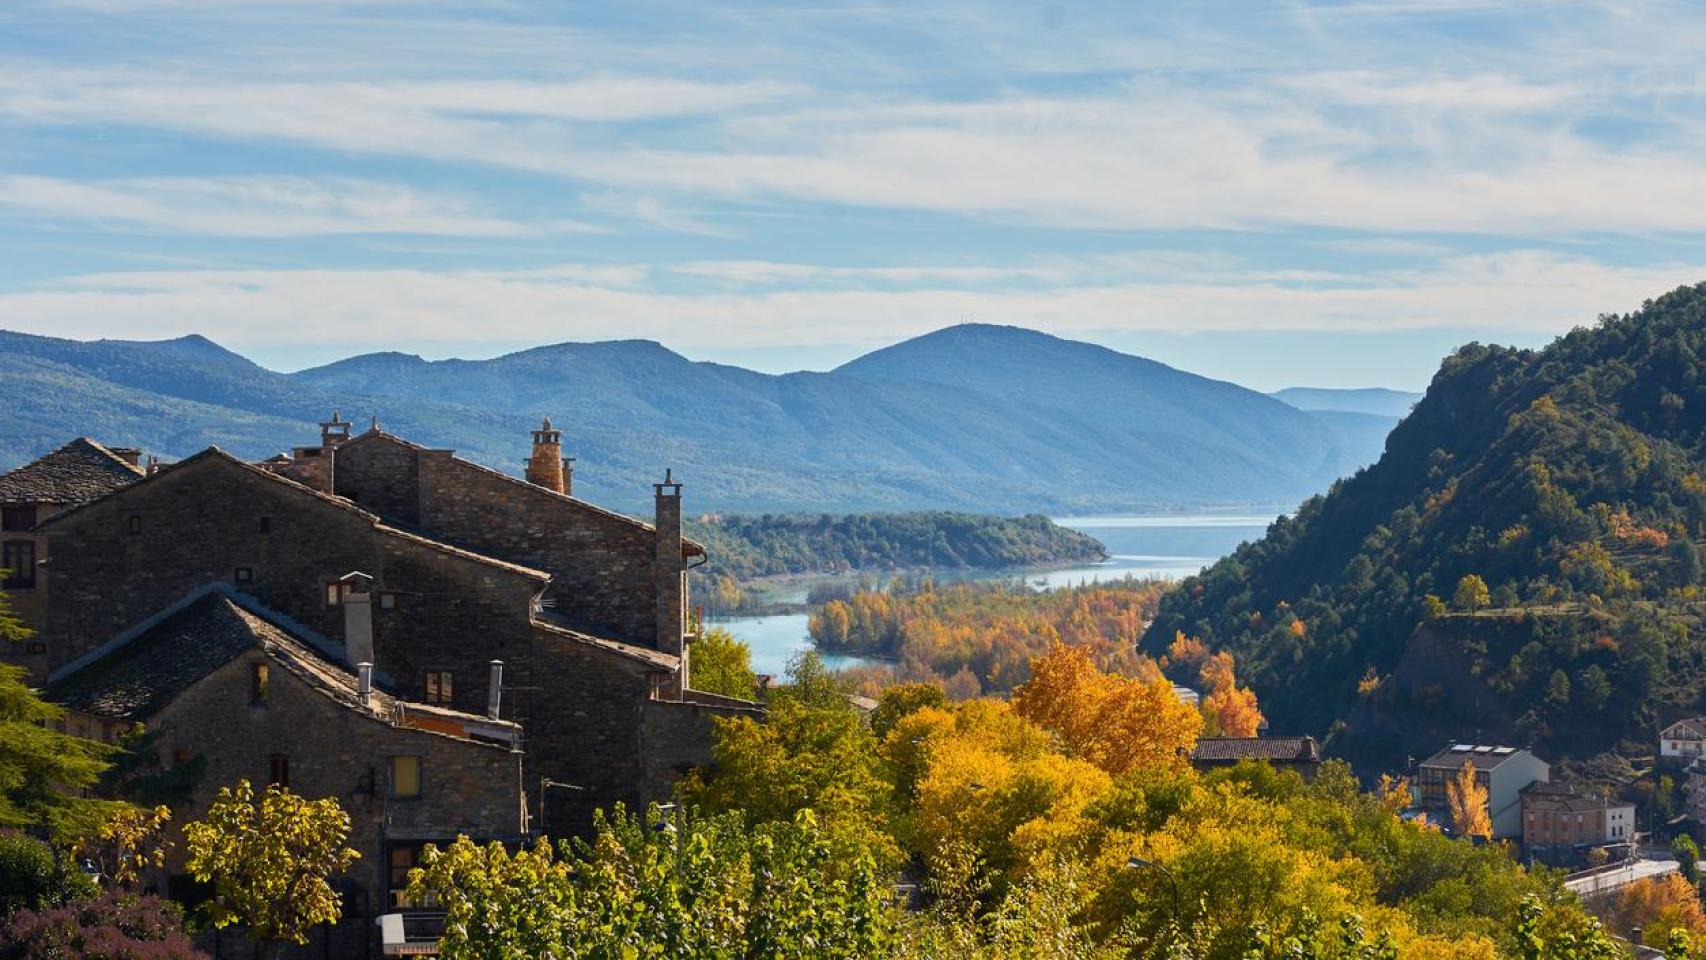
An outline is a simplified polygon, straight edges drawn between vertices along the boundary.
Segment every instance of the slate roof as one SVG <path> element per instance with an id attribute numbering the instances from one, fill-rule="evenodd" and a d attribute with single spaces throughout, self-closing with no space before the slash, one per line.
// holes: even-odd
<path id="1" fill-rule="evenodd" d="M 649 531 L 656 530 L 653 524 L 605 508 L 567 494 L 562 494 L 495 469 L 458 456 L 451 452 L 451 459 L 461 467 L 474 470 L 516 486 L 534 496 L 557 499 Z M 432 449 L 385 431 L 376 426 L 340 445 L 347 446 L 370 440 L 387 441 L 418 452 Z M 682 540 L 684 556 L 700 556 L 705 554 L 705 546 L 684 536 Z"/>
<path id="2" fill-rule="evenodd" d="M 48 685 L 47 698 L 73 710 L 117 721 L 142 721 L 165 707 L 194 684 L 252 648 L 264 649 L 270 659 L 315 689 L 349 709 L 381 721 L 420 729 L 411 715 L 437 716 L 458 722 L 475 739 L 516 730 L 518 725 L 445 708 L 402 701 L 374 688 L 365 706 L 359 701 L 356 676 L 295 635 L 221 589 L 213 589 L 136 634 L 112 652 Z M 427 732 L 447 733 L 440 725 Z"/>
<path id="3" fill-rule="evenodd" d="M 1541 799 L 1551 807 L 1566 812 L 1592 812 L 1633 806 L 1632 802 L 1610 799 L 1603 796 L 1583 792 L 1574 784 L 1559 782 L 1536 782 L 1520 791 L 1525 798 Z"/>
<path id="4" fill-rule="evenodd" d="M 1312 736 L 1296 737 L 1200 737 L 1190 756 L 1193 762 L 1214 763 L 1234 763 L 1244 759 L 1280 763 L 1318 762 L 1322 759 L 1318 745 Z"/>
<path id="5" fill-rule="evenodd" d="M 229 596 L 215 590 L 161 620 L 114 651 L 48 686 L 47 697 L 71 709 L 113 720 L 141 720 L 158 711 L 199 680 L 251 648 L 259 646 L 300 647 L 301 643 L 278 627 L 237 605 Z"/>
<path id="6" fill-rule="evenodd" d="M 565 626 L 560 622 L 553 622 L 555 615 L 547 611 L 535 613 L 532 625 L 552 635 L 630 659 L 660 670 L 673 671 L 679 669 L 681 659 L 675 655 L 644 647 L 589 635 Z"/>
<path id="7" fill-rule="evenodd" d="M 1446 768 L 1455 771 L 1460 770 L 1467 760 L 1478 771 L 1490 770 L 1521 754 L 1527 753 L 1525 749 L 1503 746 L 1464 744 L 1454 744 L 1422 762 L 1419 766 L 1426 767 Z"/>
<path id="8" fill-rule="evenodd" d="M 93 439 L 79 438 L 32 462 L 0 476 L 0 503 L 49 503 L 66 504 L 90 501 L 143 478 L 145 473 Z"/>
<path id="9" fill-rule="evenodd" d="M 191 456 L 161 469 L 145 479 L 150 483 L 209 462 L 221 462 L 236 466 L 261 480 L 284 485 L 303 495 L 364 518 L 381 534 L 395 538 L 410 541 L 443 553 L 522 575 L 545 584 L 552 578 L 549 573 L 495 558 L 388 525 L 378 516 L 355 505 L 348 499 L 328 494 L 238 458 L 216 446 L 211 446 Z M 81 511 L 87 504 L 79 504 L 47 518 L 38 529 L 49 529 Z"/>

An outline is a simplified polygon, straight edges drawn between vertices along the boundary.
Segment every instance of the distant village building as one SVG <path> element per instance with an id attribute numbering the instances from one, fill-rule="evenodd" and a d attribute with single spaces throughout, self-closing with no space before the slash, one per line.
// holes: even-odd
<path id="1" fill-rule="evenodd" d="M 1630 802 L 1615 800 L 1587 792 L 1574 784 L 1535 782 L 1521 791 L 1523 848 L 1533 857 L 1556 864 L 1580 862 L 1590 850 L 1601 847 L 1633 844 L 1635 831 L 1635 805 Z"/>
<path id="2" fill-rule="evenodd" d="M 1686 778 L 1684 786 L 1686 801 L 1687 817 L 1697 824 L 1706 824 L 1706 758 L 1698 758 L 1686 768 L 1685 774 Z"/>
<path id="3" fill-rule="evenodd" d="M 650 524 L 574 499 L 561 434 L 548 420 L 535 432 L 526 481 L 372 428 L 359 435 L 336 413 L 321 426 L 320 444 L 250 464 L 213 446 L 178 463 L 146 470 L 138 453 L 80 439 L 0 478 L 11 600 L 35 634 L 27 644 L 0 645 L 0 661 L 19 664 L 69 709 L 67 729 L 110 740 L 138 722 L 148 725 L 163 768 L 204 768 L 182 821 L 202 811 L 216 789 L 240 778 L 286 784 L 304 796 L 335 796 L 351 813 L 362 860 L 351 895 L 377 908 L 397 905 L 401 880 L 423 844 L 464 834 L 489 840 L 583 832 L 595 809 L 665 798 L 682 772 L 709 759 L 710 721 L 717 715 L 757 715 L 757 704 L 692 690 L 687 569 L 705 561 L 704 547 L 682 537 L 682 486 L 669 472 L 653 487 L 655 512 Z"/>
<path id="4" fill-rule="evenodd" d="M 1180 702 L 1194 707 L 1200 705 L 1201 695 L 1192 688 L 1173 682 L 1172 687 L 1174 695 Z"/>
<path id="5" fill-rule="evenodd" d="M 1706 717 L 1697 717 L 1677 721 L 1664 728 L 1659 735 L 1659 755 L 1662 760 L 1674 764 L 1686 766 L 1706 753 Z"/>
<path id="6" fill-rule="evenodd" d="M 1245 760 L 1267 763 L 1278 769 L 1295 771 L 1308 780 L 1312 780 L 1320 765 L 1322 758 L 1318 744 L 1312 736 L 1296 737 L 1203 737 L 1198 739 L 1190 757 L 1191 766 L 1201 771 L 1233 766 Z"/>
<path id="7" fill-rule="evenodd" d="M 1421 763 L 1417 769 L 1418 805 L 1435 812 L 1440 822 L 1449 822 L 1444 812 L 1449 809 L 1447 787 L 1467 763 L 1473 767 L 1477 781 L 1488 791 L 1488 810 L 1495 839 L 1519 839 L 1523 834 L 1522 791 L 1535 782 L 1550 782 L 1550 765 L 1525 749 L 1507 746 L 1455 743 Z"/>

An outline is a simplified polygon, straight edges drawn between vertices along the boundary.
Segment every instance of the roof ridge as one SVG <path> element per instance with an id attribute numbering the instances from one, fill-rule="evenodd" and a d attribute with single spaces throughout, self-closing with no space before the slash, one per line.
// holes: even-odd
<path id="1" fill-rule="evenodd" d="M 254 475 L 310 496 L 329 505 L 355 514 L 367 520 L 376 531 L 427 546 L 448 554 L 549 582 L 551 575 L 547 572 L 495 558 L 419 534 L 403 530 L 386 523 L 383 518 L 362 508 L 346 498 L 333 495 L 250 463 L 213 444 L 205 449 L 139 480 L 138 485 L 151 482 L 201 462 L 212 460 L 233 464 Z M 87 501 L 66 509 L 43 521 L 38 529 L 48 528 L 98 501 Z"/>
<path id="2" fill-rule="evenodd" d="M 592 502 L 534 484 L 487 465 L 458 455 L 454 449 L 429 447 L 378 428 L 371 428 L 339 446 L 361 441 L 370 437 L 394 442 L 419 452 L 446 452 L 454 461 L 502 480 L 525 488 L 533 492 L 555 498 L 598 513 L 610 518 L 633 524 L 644 530 L 655 532 L 655 525 L 635 517 L 606 508 Z M 683 542 L 704 551 L 704 545 L 683 535 Z"/>

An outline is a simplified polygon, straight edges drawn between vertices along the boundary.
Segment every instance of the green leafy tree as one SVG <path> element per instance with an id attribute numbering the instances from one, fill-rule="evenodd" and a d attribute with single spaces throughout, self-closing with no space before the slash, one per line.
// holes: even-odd
<path id="1" fill-rule="evenodd" d="M 690 682 L 693 689 L 743 699 L 753 699 L 757 692 L 757 677 L 751 667 L 750 650 L 746 644 L 733 637 L 726 629 L 715 628 L 708 631 L 690 645 Z"/>
<path id="2" fill-rule="evenodd" d="M 1691 885 L 1698 885 L 1700 880 L 1698 865 L 1700 851 L 1694 840 L 1688 834 L 1679 834 L 1672 842 L 1671 851 L 1679 866 L 1679 872 Z"/>
<path id="3" fill-rule="evenodd" d="M 341 915 L 341 899 L 329 879 L 348 871 L 361 854 L 344 845 L 350 831 L 350 818 L 334 799 L 307 800 L 275 784 L 258 801 L 248 780 L 241 780 L 233 787 L 222 788 L 203 819 L 185 824 L 186 868 L 200 882 L 213 884 L 213 895 L 207 906 L 215 928 L 242 923 L 268 956 L 276 956 L 282 943 L 306 944 L 310 930 L 320 923 L 335 923 Z"/>
<path id="4" fill-rule="evenodd" d="M 1460 578 L 1454 593 L 1454 603 L 1457 608 L 1472 613 L 1488 605 L 1492 600 L 1486 583 L 1479 575 L 1471 574 Z"/>
<path id="5" fill-rule="evenodd" d="M 71 859 L 42 842 L 20 834 L 0 834 L 0 920 L 19 909 L 39 910 L 60 906 L 69 901 L 95 895 L 99 891 L 95 881 L 79 869 Z"/>
<path id="6" fill-rule="evenodd" d="M 115 751 L 107 745 L 55 731 L 49 726 L 63 717 L 64 709 L 44 701 L 25 682 L 25 672 L 16 666 L 0 665 L 0 827 L 46 827 L 58 841 L 68 842 L 91 834 L 123 804 L 83 797 L 83 793 L 95 785 Z"/>
<path id="7" fill-rule="evenodd" d="M 443 852 L 429 847 L 410 879 L 411 896 L 432 897 L 446 910 L 446 933 L 439 952 L 447 960 L 529 960 L 536 957 L 592 958 L 596 960 L 804 960 L 821 957 L 836 960 L 888 956 L 896 919 L 889 901 L 888 877 L 868 856 L 844 861 L 808 810 L 786 823 L 768 823 L 750 831 L 737 813 L 701 817 L 654 805 L 638 817 L 619 807 L 609 816 L 599 816 L 593 838 L 564 844 L 560 859 L 545 841 L 511 855 L 498 843 L 481 848 L 461 837 Z"/>

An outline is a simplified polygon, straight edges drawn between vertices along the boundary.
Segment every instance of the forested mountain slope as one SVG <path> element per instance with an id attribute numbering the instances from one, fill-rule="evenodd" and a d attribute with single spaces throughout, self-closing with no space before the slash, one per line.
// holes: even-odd
<path id="1" fill-rule="evenodd" d="M 271 372 L 198 336 L 160 342 L 75 341 L 0 332 L 0 381 L 8 395 L 8 417 L 0 423 L 0 468 L 17 465 L 80 433 L 178 458 L 214 442 L 244 457 L 262 457 L 316 437 L 313 424 L 336 408 L 362 428 L 376 414 L 392 432 L 515 472 L 527 454 L 527 434 L 547 412 L 566 433 L 567 451 L 577 458 L 576 492 L 627 511 L 648 511 L 650 485 L 667 466 L 689 484 L 694 505 L 712 510 L 838 512 L 945 508 L 987 513 L 1130 511 L 1210 505 L 1293 503 L 1327 485 L 1347 463 L 1366 462 L 1367 432 L 1347 440 L 1311 416 L 1258 393 L 1101 348 L 1024 330 L 967 325 L 888 348 L 831 373 L 772 375 L 688 359 L 648 340 L 556 344 L 486 360 L 429 361 L 401 353 L 370 354 L 289 375 Z"/>
<path id="2" fill-rule="evenodd" d="M 1695 541 L 1706 531 L 1706 372 L 1706 290 L 1705 286 L 1675 290 L 1630 315 L 1606 317 L 1535 352 L 1471 344 L 1449 357 L 1412 413 L 1392 431 L 1380 462 L 1315 498 L 1166 599 L 1144 642 L 1163 651 L 1181 630 L 1235 654 L 1278 731 L 1334 734 L 1337 748 L 1372 765 L 1428 753 L 1447 737 L 1501 738 L 1536 744 L 1559 758 L 1642 750 L 1662 716 L 1706 707 L 1706 661 L 1694 612 L 1701 576 Z M 1463 577 L 1482 577 L 1491 596 L 1465 595 L 1456 613 L 1447 612 Z"/>

